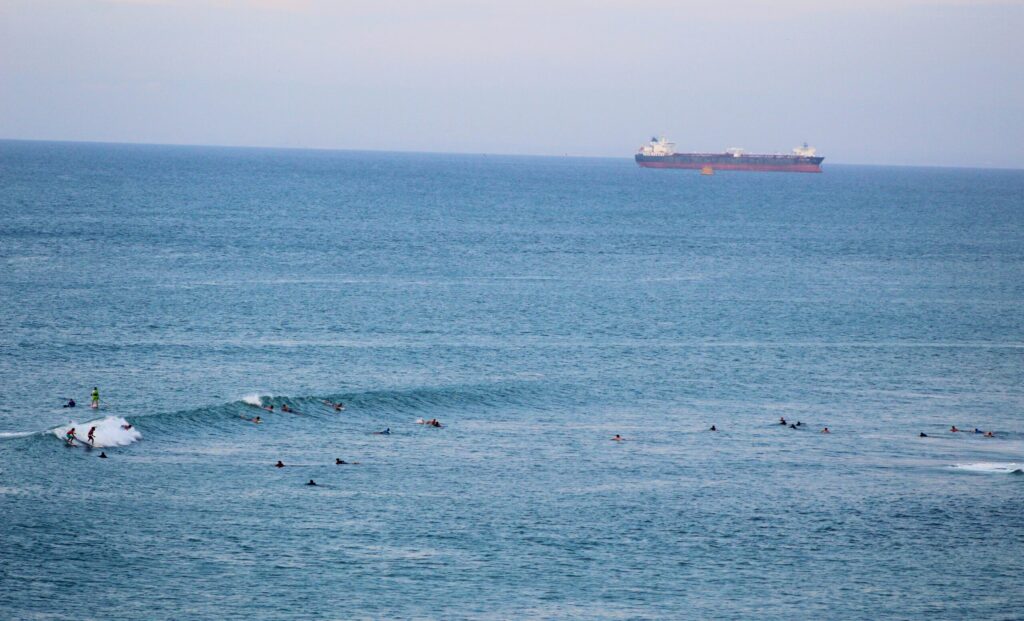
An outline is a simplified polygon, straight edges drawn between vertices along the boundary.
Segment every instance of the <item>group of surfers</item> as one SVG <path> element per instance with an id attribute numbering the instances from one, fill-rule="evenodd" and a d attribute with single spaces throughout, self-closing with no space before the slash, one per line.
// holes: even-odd
<path id="1" fill-rule="evenodd" d="M 419 419 L 415 423 L 441 429 L 444 425 L 436 418 L 430 419 Z M 322 403 L 337 412 L 343 411 L 346 405 L 342 402 L 335 402 L 328 400 L 322 400 Z M 281 405 L 280 410 L 282 412 L 300 414 L 286 403 L 285 403 Z M 264 421 L 260 416 L 249 418 L 242 416 L 243 419 L 258 425 Z M 275 412 L 274 405 L 270 404 L 266 405 L 254 405 L 254 407 L 258 407 L 269 412 Z M 374 432 L 375 435 L 390 435 L 390 427 L 383 430 Z"/>
<path id="2" fill-rule="evenodd" d="M 952 425 L 949 431 L 953 433 L 961 432 L 966 433 L 980 434 L 987 438 L 994 438 L 995 436 L 994 432 L 990 431 L 984 432 L 975 426 L 974 431 L 962 430 L 958 428 L 954 425 Z M 922 432 L 919 437 L 929 437 Z"/>
<path id="3" fill-rule="evenodd" d="M 334 402 L 326 400 L 322 400 L 323 403 L 337 412 L 339 412 L 345 409 L 344 403 L 340 402 Z M 286 413 L 302 414 L 284 402 L 280 407 L 280 411 Z M 262 418 L 260 416 L 256 416 L 252 418 L 241 417 L 244 419 L 255 424 L 259 424 L 263 422 Z M 274 412 L 276 407 L 272 404 L 255 406 L 269 412 Z"/>
<path id="4" fill-rule="evenodd" d="M 984 432 L 978 428 L 974 428 L 973 432 L 966 430 L 962 430 L 953 425 L 949 431 L 954 433 L 959 432 L 979 434 L 987 438 L 994 438 L 995 434 L 991 431 Z M 788 423 L 784 417 L 780 417 L 778 425 L 787 426 L 791 429 L 798 429 L 805 426 L 802 422 L 798 421 L 794 423 Z M 617 434 L 610 439 L 614 441 L 623 441 L 624 439 L 621 435 Z M 830 429 L 826 426 L 819 432 L 823 434 L 831 434 Z M 713 432 L 718 431 L 717 426 L 713 424 L 709 430 Z M 921 432 L 918 437 L 929 437 L 926 433 Z"/>
<path id="5" fill-rule="evenodd" d="M 359 465 L 361 462 L 349 462 L 344 460 L 340 458 L 336 458 L 335 465 Z M 279 459 L 274 466 L 276 468 L 284 468 L 287 466 Z M 314 479 L 310 479 L 308 483 L 305 484 L 308 486 L 318 486 Z"/>

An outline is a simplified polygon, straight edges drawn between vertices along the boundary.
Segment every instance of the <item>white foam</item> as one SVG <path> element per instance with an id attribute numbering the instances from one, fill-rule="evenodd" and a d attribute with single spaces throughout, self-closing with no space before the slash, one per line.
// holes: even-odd
<path id="1" fill-rule="evenodd" d="M 33 435 L 38 432 L 0 432 L 0 439 L 25 437 Z"/>
<path id="2" fill-rule="evenodd" d="M 250 405 L 261 407 L 262 405 L 262 396 L 256 393 L 252 393 L 241 398 L 242 401 Z"/>
<path id="3" fill-rule="evenodd" d="M 76 435 L 82 442 L 86 442 L 88 431 L 91 427 L 95 427 L 93 446 L 98 448 L 105 447 L 120 447 L 129 445 L 141 439 L 142 435 L 136 428 L 126 429 L 122 426 L 129 424 L 123 417 L 109 416 L 104 418 L 82 423 L 77 423 L 73 421 L 66 425 L 55 428 L 51 432 L 57 437 L 63 439 L 68 431 L 73 427 L 76 429 Z"/>
<path id="4" fill-rule="evenodd" d="M 957 464 L 953 464 L 953 468 L 975 472 L 1010 473 L 1024 469 L 1024 464 L 1011 462 L 975 462 L 977 463 Z"/>

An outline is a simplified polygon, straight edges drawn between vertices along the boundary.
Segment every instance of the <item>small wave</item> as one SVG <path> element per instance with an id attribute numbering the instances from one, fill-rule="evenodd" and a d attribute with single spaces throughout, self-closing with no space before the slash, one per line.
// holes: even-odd
<path id="1" fill-rule="evenodd" d="M 51 430 L 55 437 L 63 439 L 71 428 L 75 428 L 77 436 L 84 442 L 90 428 L 95 427 L 94 441 L 93 446 L 98 448 L 107 447 L 121 447 L 129 445 L 141 439 L 141 434 L 136 428 L 127 429 L 123 427 L 129 423 L 124 418 L 113 416 L 109 416 L 104 418 L 83 423 L 72 422 L 66 425 L 59 426 Z"/>
<path id="2" fill-rule="evenodd" d="M 461 413 L 479 413 L 489 408 L 525 407 L 538 408 L 553 408 L 553 404 L 566 398 L 567 393 L 552 391 L 549 387 L 542 391 L 531 381 L 517 381 L 509 383 L 453 385 L 413 388 L 342 392 L 331 394 L 290 396 L 250 393 L 235 401 L 185 410 L 133 413 L 130 418 L 142 424 L 150 438 L 173 442 L 190 441 L 200 429 L 210 433 L 235 434 L 239 418 L 248 419 L 254 415 L 253 407 L 275 406 L 274 414 L 257 412 L 265 418 L 281 414 L 280 405 L 288 403 L 297 414 L 309 415 L 288 420 L 310 420 L 320 414 L 337 420 L 338 414 L 324 402 L 343 402 L 346 406 L 346 420 L 365 416 L 367 420 L 376 420 L 396 414 L 418 416 L 420 420 Z M 143 438 L 137 428 L 123 429 L 126 419 L 117 415 L 83 422 L 71 421 L 62 425 L 37 431 L 0 432 L 0 441 L 54 436 L 63 439 L 68 430 L 74 426 L 77 436 L 85 442 L 90 427 L 96 426 L 96 447 L 111 447 L 126 446 Z"/>
<path id="3" fill-rule="evenodd" d="M 975 462 L 977 463 L 953 464 L 952 468 L 974 472 L 981 472 L 1007 474 L 1024 474 L 1024 464 L 1011 462 Z"/>

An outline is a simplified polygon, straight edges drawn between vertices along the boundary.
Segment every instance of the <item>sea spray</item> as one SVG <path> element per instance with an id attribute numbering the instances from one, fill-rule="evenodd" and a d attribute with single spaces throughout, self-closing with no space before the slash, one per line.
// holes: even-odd
<path id="1" fill-rule="evenodd" d="M 256 406 L 258 407 L 262 406 L 262 396 L 257 393 L 253 393 L 242 397 L 241 401 L 250 405 Z"/>

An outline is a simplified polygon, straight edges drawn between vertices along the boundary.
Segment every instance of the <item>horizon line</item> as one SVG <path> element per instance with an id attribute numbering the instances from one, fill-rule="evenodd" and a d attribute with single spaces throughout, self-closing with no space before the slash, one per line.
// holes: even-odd
<path id="1" fill-rule="evenodd" d="M 279 146 L 226 144 L 175 143 L 132 141 L 17 138 L 0 137 L 0 142 L 13 142 L 67 144 L 162 147 L 226 149 L 298 151 L 333 152 L 391 154 L 487 156 L 560 159 L 591 159 L 614 160 L 626 159 L 633 160 L 632 156 L 588 155 L 576 155 L 565 153 L 561 155 L 499 152 L 469 151 L 406 151 L 333 147 L 299 146 Z M 826 165 L 909 168 L 932 168 L 969 170 L 1024 171 L 1024 166 L 1015 167 L 1005 166 L 973 166 L 942 164 L 891 164 L 833 161 Z"/>

